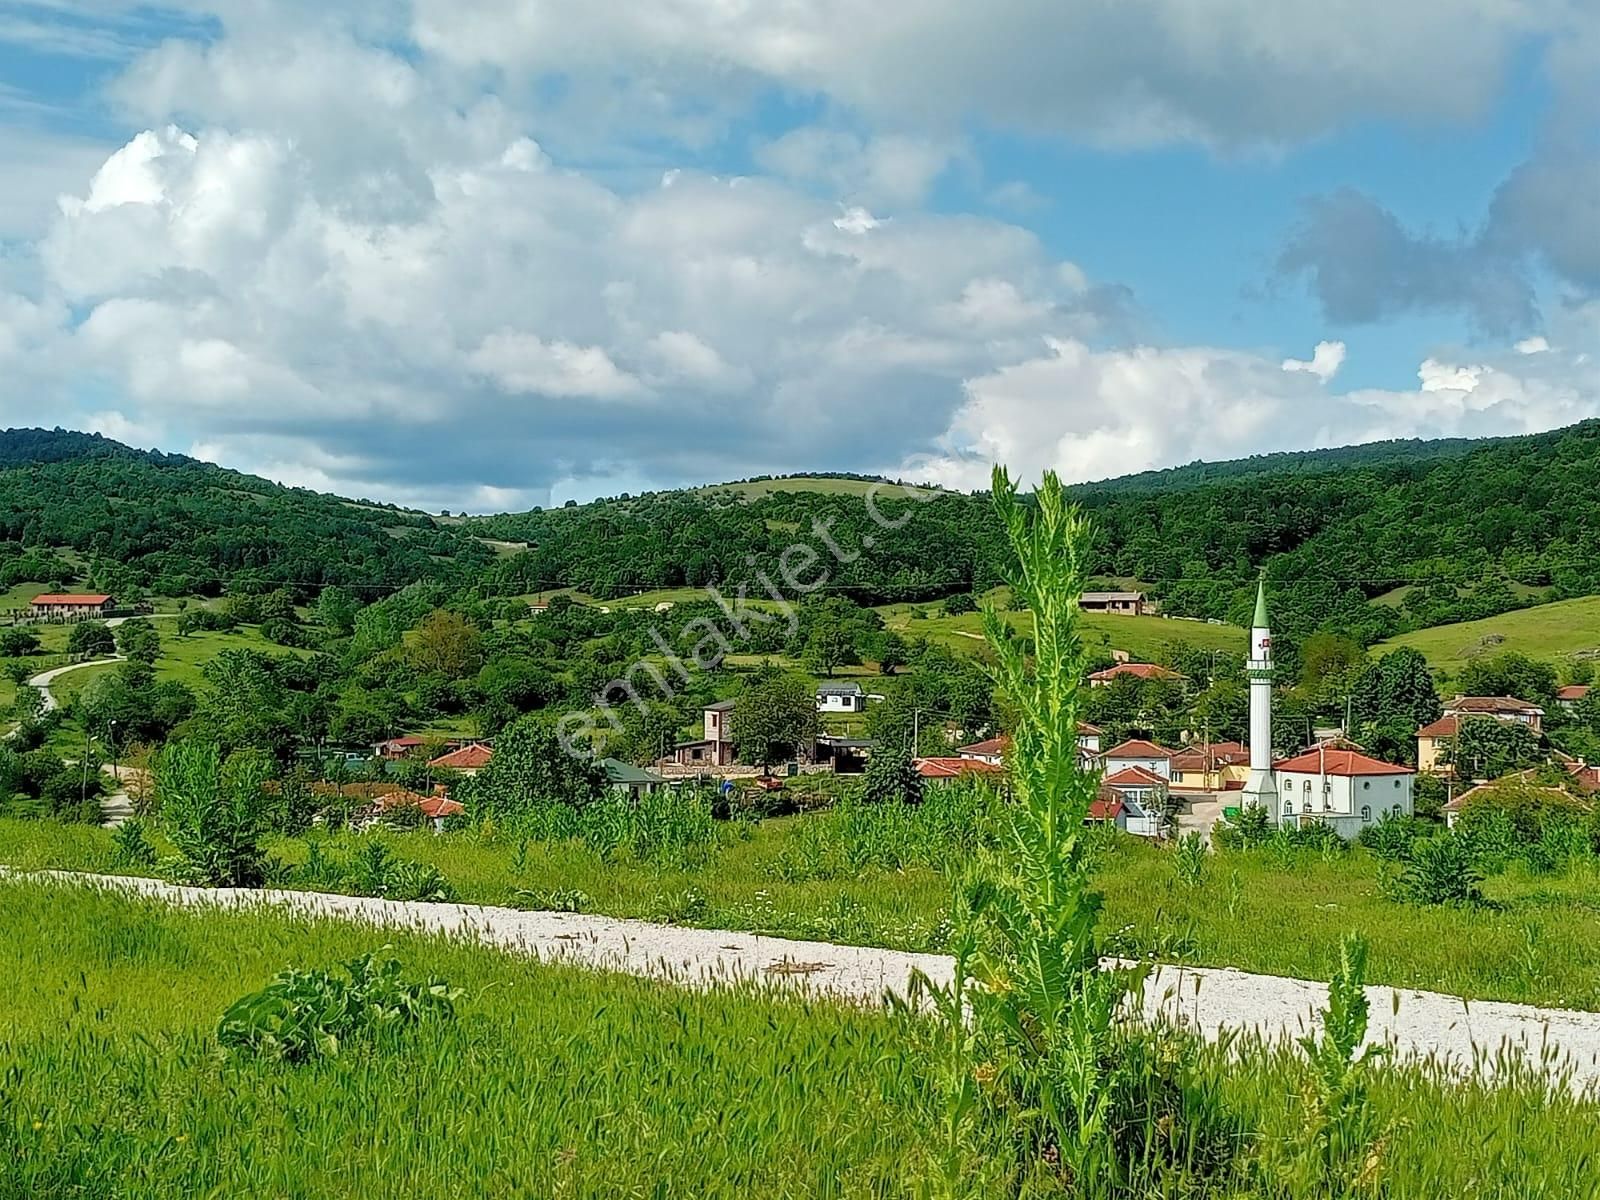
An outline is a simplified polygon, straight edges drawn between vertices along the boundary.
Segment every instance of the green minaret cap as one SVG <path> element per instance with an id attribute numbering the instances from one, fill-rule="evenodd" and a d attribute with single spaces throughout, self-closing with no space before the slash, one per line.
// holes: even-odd
<path id="1" fill-rule="evenodd" d="M 1258 590 L 1252 622 L 1254 628 L 1268 628 L 1268 622 L 1265 589 L 1265 575 L 1263 571 L 1258 583 Z"/>

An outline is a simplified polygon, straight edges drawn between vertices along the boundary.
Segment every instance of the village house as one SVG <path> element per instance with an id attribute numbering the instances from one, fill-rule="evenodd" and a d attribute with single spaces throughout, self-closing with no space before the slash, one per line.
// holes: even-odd
<path id="1" fill-rule="evenodd" d="M 411 756 L 427 744 L 426 739 L 415 735 L 407 735 L 386 740 L 373 745 L 373 757 L 391 760 L 400 760 Z"/>
<path id="2" fill-rule="evenodd" d="M 1079 602 L 1080 609 L 1086 612 L 1136 616 L 1145 614 L 1146 608 L 1145 593 L 1134 591 L 1105 591 L 1103 592 L 1084 592 L 1081 596 Z"/>
<path id="3" fill-rule="evenodd" d="M 1165 784 L 1171 781 L 1175 752 L 1152 742 L 1140 739 L 1130 739 L 1104 752 L 1103 759 L 1104 773 L 1108 778 L 1129 768 L 1138 767 L 1161 779 Z"/>
<path id="4" fill-rule="evenodd" d="M 1087 678 L 1091 687 L 1103 687 L 1108 686 L 1120 679 L 1131 678 L 1142 680 L 1164 680 L 1179 683 L 1186 681 L 1186 677 L 1180 673 L 1155 664 L 1126 662 L 1089 674 Z"/>
<path id="5" fill-rule="evenodd" d="M 489 763 L 493 754 L 492 748 L 481 743 L 474 742 L 432 759 L 427 765 L 431 768 L 451 771 L 462 776 L 473 776 Z"/>
<path id="6" fill-rule="evenodd" d="M 1556 699 L 1563 709 L 1571 712 L 1589 693 L 1592 686 L 1585 684 L 1570 684 L 1558 688 L 1556 692 Z"/>
<path id="7" fill-rule="evenodd" d="M 61 621 L 73 621 L 104 618 L 112 614 L 115 608 L 113 596 L 103 594 L 51 594 L 36 595 L 30 604 L 30 614 L 34 619 Z"/>
<path id="8" fill-rule="evenodd" d="M 608 788 L 625 790 L 634 801 L 667 785 L 666 780 L 656 774 L 613 757 L 600 759 L 600 764 L 606 775 Z"/>
<path id="9" fill-rule="evenodd" d="M 858 713 L 864 711 L 866 703 L 866 695 L 860 684 L 853 682 L 825 683 L 816 688 L 816 706 L 818 711 L 824 713 Z"/>
<path id="10" fill-rule="evenodd" d="M 1541 732 L 1544 709 L 1533 703 L 1512 697 L 1471 697 L 1459 695 L 1443 705 L 1443 715 L 1458 717 L 1485 715 L 1510 723 L 1526 724 L 1535 734 Z"/>
<path id="11" fill-rule="evenodd" d="M 1119 830 L 1139 836 L 1156 837 L 1160 832 L 1160 818 L 1135 799 L 1112 788 L 1103 786 L 1088 811 L 1085 821 L 1087 825 L 1114 824 Z"/>
<path id="12" fill-rule="evenodd" d="M 458 801 L 448 798 L 441 787 L 435 790 L 434 794 L 425 796 L 405 789 L 398 789 L 381 796 L 377 801 L 373 820 L 413 808 L 433 827 L 435 833 L 443 832 L 445 819 L 465 813 L 465 807 Z"/>
<path id="13" fill-rule="evenodd" d="M 1294 827 L 1325 824 L 1347 839 L 1353 838 L 1365 827 L 1375 823 L 1390 811 L 1407 816 L 1412 814 L 1415 773 L 1408 767 L 1387 763 L 1351 749 L 1321 745 L 1273 764 L 1273 776 L 1280 796 L 1278 814 L 1283 825 Z"/>
<path id="14" fill-rule="evenodd" d="M 1418 771 L 1445 776 L 1454 774 L 1453 767 L 1442 759 L 1447 748 L 1453 744 L 1463 718 L 1481 716 L 1505 722 L 1527 725 L 1535 734 L 1541 732 L 1544 710 L 1537 705 L 1511 697 L 1474 697 L 1458 696 L 1445 704 L 1440 718 L 1418 729 Z"/>
<path id="15" fill-rule="evenodd" d="M 978 776 L 1004 776 L 1004 768 L 1000 763 L 958 756 L 936 756 L 913 759 L 913 765 L 921 779 L 928 782 L 941 781 Z"/>
<path id="16" fill-rule="evenodd" d="M 734 762 L 734 744 L 731 737 L 730 717 L 735 705 L 734 700 L 723 700 L 706 706 L 703 710 L 703 738 L 676 744 L 663 761 L 677 765 L 713 768 L 729 766 Z"/>
<path id="17" fill-rule="evenodd" d="M 1236 741 L 1192 744 L 1174 753 L 1171 762 L 1171 784 L 1176 789 L 1212 792 L 1241 789 L 1249 775 L 1249 748 Z"/>
<path id="18" fill-rule="evenodd" d="M 985 762 L 995 766 L 1001 766 L 1011 744 L 1011 736 L 1003 734 L 990 739 L 958 748 L 955 754 L 961 758 Z M 1088 766 L 1099 753 L 1102 731 L 1094 725 L 1080 721 L 1077 726 L 1077 739 L 1081 765 Z"/>

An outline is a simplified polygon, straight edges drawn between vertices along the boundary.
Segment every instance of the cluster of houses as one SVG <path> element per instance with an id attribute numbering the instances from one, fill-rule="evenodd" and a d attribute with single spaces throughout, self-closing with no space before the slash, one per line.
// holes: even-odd
<path id="1" fill-rule="evenodd" d="M 1457 696 L 1444 705 L 1441 717 L 1418 730 L 1418 769 L 1381 760 L 1336 732 L 1285 758 L 1271 756 L 1273 655 L 1263 587 L 1258 595 L 1246 672 L 1251 686 L 1250 742 L 1198 740 L 1173 749 L 1138 737 L 1104 748 L 1102 729 L 1081 723 L 1076 734 L 1081 764 L 1100 773 L 1099 788 L 1088 818 L 1141 836 L 1163 837 L 1177 812 L 1201 799 L 1261 806 L 1273 824 L 1294 828 L 1320 824 L 1349 839 L 1388 814 L 1411 814 L 1417 770 L 1454 779 L 1451 746 L 1464 720 L 1479 717 L 1520 724 L 1539 734 L 1545 713 L 1539 705 L 1511 697 Z M 703 707 L 701 736 L 674 745 L 651 772 L 614 759 L 601 760 L 612 785 L 640 794 L 668 784 L 670 778 L 737 772 L 730 721 L 737 702 L 725 699 Z M 1004 775 L 1010 739 L 1000 735 L 912 761 L 919 776 L 927 783 Z M 868 739 L 823 735 L 800 755 L 807 769 L 849 772 L 862 770 L 873 748 Z M 437 771 L 471 775 L 491 761 L 493 748 L 484 741 L 453 745 L 428 764 Z M 819 713 L 862 713 L 872 697 L 856 682 L 826 683 L 816 689 Z M 1090 687 L 1107 687 L 1124 678 L 1186 682 L 1180 673 L 1154 664 L 1122 661 L 1087 678 Z M 1578 789 L 1600 795 L 1600 769 L 1571 761 L 1564 764 Z M 374 748 L 383 757 L 411 756 L 423 744 L 420 738 L 398 738 Z M 1085 604 L 1121 605 L 1136 593 L 1090 593 Z M 1557 702 L 1571 706 L 1582 700 L 1588 688 L 1574 686 L 1561 690 Z M 1445 805 L 1451 820 L 1479 789 L 1473 787 Z M 1099 611 L 1143 611 L 1109 606 Z"/>

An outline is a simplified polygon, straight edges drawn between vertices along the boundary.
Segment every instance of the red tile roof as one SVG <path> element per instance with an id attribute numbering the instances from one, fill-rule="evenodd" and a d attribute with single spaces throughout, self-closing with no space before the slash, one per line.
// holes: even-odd
<path id="1" fill-rule="evenodd" d="M 424 796 L 408 790 L 397 790 L 382 797 L 377 804 L 380 810 L 387 811 L 415 806 L 429 819 L 452 816 L 464 812 L 464 806 L 459 802 L 440 795 Z"/>
<path id="2" fill-rule="evenodd" d="M 1120 663 L 1114 666 L 1089 674 L 1088 679 L 1098 681 L 1108 681 L 1127 676 L 1143 679 L 1163 679 L 1180 680 L 1188 678 L 1175 671 L 1155 664 L 1135 663 Z"/>
<path id="3" fill-rule="evenodd" d="M 40 594 L 33 598 L 32 604 L 101 606 L 113 597 L 103 594 Z"/>
<path id="4" fill-rule="evenodd" d="M 1114 788 L 1147 788 L 1166 785 L 1167 780 L 1161 776 L 1140 766 L 1132 766 L 1123 769 L 1105 778 L 1103 782 L 1106 786 Z"/>
<path id="5" fill-rule="evenodd" d="M 1124 804 L 1122 798 L 1113 792 L 1110 796 L 1103 794 L 1092 802 L 1088 810 L 1087 819 L 1093 822 L 1113 821 L 1123 812 Z"/>
<path id="6" fill-rule="evenodd" d="M 1105 759 L 1171 759 L 1175 752 L 1152 742 L 1140 739 L 1130 739 L 1102 753 Z"/>
<path id="7" fill-rule="evenodd" d="M 489 747 L 474 743 L 441 756 L 430 761 L 427 766 L 450 769 L 479 769 L 486 765 L 492 757 L 493 751 Z"/>
<path id="8" fill-rule="evenodd" d="M 1298 773 L 1344 776 L 1408 775 L 1415 773 L 1411 768 L 1384 762 L 1353 750 L 1332 748 L 1309 750 L 1291 758 L 1280 760 L 1274 764 L 1274 770 Z"/>
<path id="9" fill-rule="evenodd" d="M 1581 700 L 1587 696 L 1591 689 L 1590 685 L 1575 684 L 1563 686 L 1557 689 L 1556 695 L 1559 700 L 1566 701 L 1576 701 Z"/>
<path id="10" fill-rule="evenodd" d="M 975 774 L 1001 774 L 1005 769 L 1000 765 L 972 758 L 948 757 L 915 758 L 914 765 L 920 777 L 927 779 L 946 779 Z"/>
<path id="11" fill-rule="evenodd" d="M 1247 763 L 1249 758 L 1248 748 L 1237 742 L 1219 742 L 1208 746 L 1192 744 L 1175 753 L 1172 758 L 1173 768 L 1179 770 L 1204 770 L 1216 767 Z"/>
<path id="12" fill-rule="evenodd" d="M 1455 736 L 1458 731 L 1459 719 L 1454 716 L 1444 716 L 1417 730 L 1417 736 L 1437 738 Z"/>

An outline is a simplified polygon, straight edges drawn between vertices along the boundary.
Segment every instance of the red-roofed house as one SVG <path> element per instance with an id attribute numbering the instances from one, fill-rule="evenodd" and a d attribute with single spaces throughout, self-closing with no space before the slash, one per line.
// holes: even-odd
<path id="1" fill-rule="evenodd" d="M 913 759 L 913 764 L 919 776 L 925 780 L 943 780 L 982 775 L 988 776 L 1004 774 L 1004 767 L 997 763 L 992 763 L 974 758 L 942 756 Z"/>
<path id="2" fill-rule="evenodd" d="M 1104 770 L 1108 776 L 1130 767 L 1141 767 L 1159 776 L 1165 781 L 1170 781 L 1172 773 L 1172 762 L 1175 752 L 1152 742 L 1140 739 L 1130 739 L 1106 751 L 1103 756 Z"/>
<path id="3" fill-rule="evenodd" d="M 1154 679 L 1181 682 L 1186 681 L 1186 676 L 1159 665 L 1142 663 L 1119 663 L 1112 667 L 1092 673 L 1087 677 L 1091 687 L 1103 687 L 1123 678 L 1133 678 L 1141 680 L 1150 680 Z"/>
<path id="4" fill-rule="evenodd" d="M 955 751 L 959 757 L 1001 765 L 1012 741 L 1011 736 L 1003 734 L 977 743 L 960 747 Z M 1099 751 L 1102 732 L 1098 727 L 1085 722 L 1079 722 L 1077 726 L 1077 741 L 1082 763 L 1087 766 Z"/>
<path id="5" fill-rule="evenodd" d="M 1590 693 L 1591 686 L 1586 684 L 1570 684 L 1558 688 L 1556 692 L 1556 700 L 1564 709 L 1571 710 Z"/>
<path id="6" fill-rule="evenodd" d="M 1089 809 L 1085 823 L 1092 825 L 1112 823 L 1120 830 L 1139 836 L 1156 837 L 1160 832 L 1160 819 L 1155 808 L 1142 803 L 1132 795 L 1108 785 L 1103 785 Z"/>
<path id="7" fill-rule="evenodd" d="M 102 594 L 63 594 L 38 594 L 31 603 L 30 612 L 33 618 L 75 620 L 100 618 L 110 615 L 114 608 L 113 596 Z"/>
<path id="8" fill-rule="evenodd" d="M 1418 729 L 1418 771 L 1439 774 L 1450 774 L 1454 772 L 1450 765 L 1439 761 L 1446 747 L 1452 743 L 1459 729 L 1459 718 L 1448 714 Z"/>
<path id="9" fill-rule="evenodd" d="M 436 832 L 442 831 L 444 820 L 448 817 L 458 815 L 465 811 L 462 804 L 437 791 L 432 795 L 425 796 L 408 790 L 398 790 L 380 798 L 377 807 L 380 813 L 390 813 L 403 809 L 414 807 L 428 820 L 433 823 Z"/>
<path id="10" fill-rule="evenodd" d="M 1509 697 L 1477 697 L 1457 696 L 1443 706 L 1443 716 L 1418 730 L 1418 771 L 1447 776 L 1454 774 L 1453 766 L 1440 760 L 1444 751 L 1458 735 L 1461 720 L 1470 717 L 1487 717 L 1507 723 L 1527 725 L 1534 733 L 1540 733 L 1544 711 L 1539 705 Z"/>
<path id="11" fill-rule="evenodd" d="M 454 771 L 464 775 L 474 775 L 491 761 L 493 753 L 491 748 L 480 743 L 473 743 L 432 759 L 428 764 L 429 768 L 434 768 Z"/>
<path id="12" fill-rule="evenodd" d="M 1117 822 L 1121 828 L 1121 820 L 1125 810 L 1125 803 L 1120 794 L 1110 789 L 1103 789 L 1090 806 L 1086 820 L 1087 824 L 1102 824 L 1108 822 Z"/>
<path id="13" fill-rule="evenodd" d="M 1353 838 L 1366 826 L 1374 823 L 1387 812 L 1412 813 L 1415 772 L 1409 767 L 1383 762 L 1358 751 L 1324 744 L 1273 764 L 1282 822 L 1287 825 L 1327 824 L 1343 837 Z"/>
<path id="14" fill-rule="evenodd" d="M 1205 744 L 1192 744 L 1173 754 L 1171 761 L 1171 784 L 1176 789 L 1206 791 L 1238 790 L 1243 787 L 1249 773 L 1249 749 L 1241 743 L 1229 741 Z"/>
<path id="15" fill-rule="evenodd" d="M 1458 696 L 1442 705 L 1444 716 L 1464 717 L 1469 716 L 1490 716 L 1502 721 L 1525 724 L 1536 733 L 1540 732 L 1544 710 L 1539 705 L 1512 697 L 1472 697 Z"/>
<path id="16" fill-rule="evenodd" d="M 406 758 L 426 744 L 426 740 L 420 736 L 408 735 L 394 738 L 375 744 L 373 748 L 375 757 L 398 760 Z"/>

